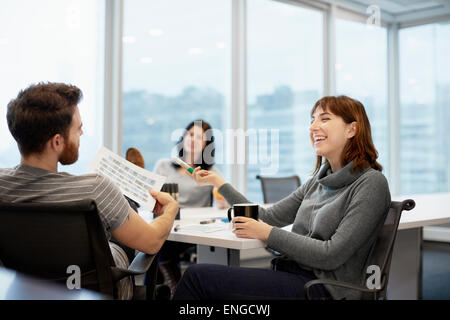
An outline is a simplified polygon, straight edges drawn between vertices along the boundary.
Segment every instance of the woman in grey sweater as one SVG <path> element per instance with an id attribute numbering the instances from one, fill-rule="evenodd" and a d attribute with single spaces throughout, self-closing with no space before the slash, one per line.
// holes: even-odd
<path id="1" fill-rule="evenodd" d="M 376 161 L 378 154 L 372 142 L 370 124 L 363 106 L 360 102 L 345 96 L 325 97 L 316 102 L 311 113 L 310 140 L 317 156 L 314 176 L 289 196 L 267 209 L 260 208 L 259 221 L 243 217 L 236 217 L 233 222 L 239 222 L 239 228 L 233 231 L 238 237 L 259 239 L 266 242 L 269 247 L 281 253 L 293 262 L 282 271 L 259 269 L 226 267 L 213 265 L 195 265 L 186 270 L 175 292 L 174 299 L 303 299 L 305 295 L 303 287 L 306 282 L 317 278 L 344 281 L 360 285 L 364 284 L 369 253 L 383 224 L 391 202 L 387 180 L 381 172 L 382 166 Z M 250 202 L 222 178 L 212 173 L 196 168 L 192 177 L 200 184 L 211 184 L 219 188 L 219 192 L 231 204 Z M 312 287 L 312 296 L 316 298 L 351 299 L 360 299 L 360 293 L 350 289 L 320 285 Z M 292 233 L 280 228 L 293 223 Z"/>

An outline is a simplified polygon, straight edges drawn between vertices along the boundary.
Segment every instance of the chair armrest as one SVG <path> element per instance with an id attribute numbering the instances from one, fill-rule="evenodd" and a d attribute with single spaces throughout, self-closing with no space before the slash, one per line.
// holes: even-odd
<path id="1" fill-rule="evenodd" d="M 128 269 L 126 269 L 115 267 L 112 268 L 112 275 L 115 282 L 127 276 L 134 275 L 138 275 L 146 273 L 155 259 L 156 255 L 152 255 L 139 252 L 133 260 Z"/>
<path id="2" fill-rule="evenodd" d="M 142 274 L 146 272 L 147 272 L 156 256 L 157 255 L 144 254 L 146 253 L 139 252 L 133 260 L 128 269 L 128 271 L 132 272 L 135 274 Z"/>
<path id="3" fill-rule="evenodd" d="M 309 290 L 312 286 L 321 284 L 324 285 L 329 285 L 342 287 L 368 293 L 374 293 L 374 294 L 380 291 L 384 288 L 385 280 L 384 282 L 385 279 L 383 278 L 380 289 L 370 289 L 349 283 L 328 279 L 318 279 L 312 280 L 308 282 L 304 285 L 304 288 L 306 292 L 306 296 L 307 300 L 311 300 L 310 298 L 310 294 Z"/>

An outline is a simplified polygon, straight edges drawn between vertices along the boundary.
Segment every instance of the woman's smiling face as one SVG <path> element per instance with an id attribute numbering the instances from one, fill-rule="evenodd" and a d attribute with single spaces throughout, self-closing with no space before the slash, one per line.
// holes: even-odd
<path id="1" fill-rule="evenodd" d="M 329 161 L 334 172 L 341 167 L 341 156 L 347 141 L 355 135 L 356 129 L 356 121 L 349 124 L 345 123 L 341 117 L 333 114 L 328 110 L 324 110 L 320 105 L 314 112 L 311 118 L 310 137 L 313 148 L 315 149 L 316 155 L 324 157 Z"/>

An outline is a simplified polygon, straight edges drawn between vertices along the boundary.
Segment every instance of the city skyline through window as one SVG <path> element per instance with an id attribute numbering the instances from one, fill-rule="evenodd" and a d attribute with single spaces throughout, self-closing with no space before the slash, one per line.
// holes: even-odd
<path id="1" fill-rule="evenodd" d="M 389 134 L 388 125 L 389 117 L 387 85 L 387 32 L 386 28 L 363 23 L 339 19 L 336 22 L 336 91 L 337 95 L 346 95 L 361 102 L 364 106 L 371 125 L 372 138 L 379 155 L 378 161 L 383 167 L 383 173 L 389 179 Z"/>
<path id="2" fill-rule="evenodd" d="M 310 177 L 314 168 L 315 158 L 309 137 L 310 113 L 313 105 L 323 94 L 323 14 L 317 11 L 272 1 L 249 0 L 247 9 L 248 69 L 247 83 L 248 91 L 248 130 L 268 130 L 267 134 L 258 134 L 258 141 L 248 147 L 249 158 L 256 152 L 258 156 L 258 162 L 248 164 L 248 179 L 247 196 L 252 201 L 262 202 L 261 182 L 256 179 L 256 175 L 269 176 L 280 176 L 299 175 L 302 184 Z"/>
<path id="3" fill-rule="evenodd" d="M 209 123 L 214 130 L 220 131 L 230 126 L 228 116 L 230 112 L 231 86 L 231 1 L 209 0 L 196 0 L 187 2 L 180 0 L 161 1 L 127 0 L 124 4 L 123 69 L 123 153 L 130 147 L 135 147 L 142 151 L 148 170 L 153 170 L 158 160 L 172 157 L 177 142 L 184 128 L 192 121 L 201 119 Z M 216 147 L 216 158 L 223 159 L 224 144 L 218 143 Z M 219 162 L 215 164 L 227 178 L 228 167 Z"/>
<path id="4" fill-rule="evenodd" d="M 390 156 L 388 77 L 387 28 L 370 26 L 364 23 L 341 19 L 335 19 L 335 79 L 324 79 L 324 12 L 282 2 L 265 0 L 248 0 L 246 10 L 247 140 L 247 195 L 251 201 L 262 201 L 261 186 L 255 175 L 283 176 L 298 174 L 304 184 L 311 174 L 315 163 L 314 151 L 309 140 L 309 114 L 314 103 L 324 95 L 324 82 L 336 81 L 336 95 L 344 94 L 363 102 L 371 122 L 373 138 L 384 173 L 389 180 Z M 159 159 L 171 157 L 179 137 L 175 135 L 193 120 L 203 119 L 211 124 L 218 138 L 216 164 L 229 182 L 233 163 L 228 156 L 233 146 L 227 138 L 231 125 L 232 56 L 232 1 L 219 0 L 165 1 L 125 0 L 123 38 L 123 108 L 122 157 L 127 148 L 136 147 L 143 151 L 148 170 L 152 170 Z M 20 163 L 20 154 L 6 124 L 6 105 L 24 88 L 33 83 L 44 82 L 64 82 L 76 85 L 83 91 L 84 98 L 79 105 L 83 123 L 79 161 L 74 166 L 60 166 L 60 170 L 76 174 L 85 173 L 92 156 L 103 143 L 105 0 L 43 0 L 39 3 L 22 0 L 3 0 L 0 15 L 0 66 L 2 73 L 0 99 L 0 167 L 12 167 Z M 399 193 L 406 194 L 446 192 L 450 189 L 450 157 L 446 127 L 450 115 L 447 106 L 450 102 L 450 62 L 449 22 L 440 22 L 399 29 L 399 115 L 398 119 L 399 133 Z"/>
<path id="5" fill-rule="evenodd" d="M 405 194 L 446 192 L 450 191 L 450 148 L 448 136 L 448 123 L 450 119 L 450 62 L 448 58 L 450 54 L 450 23 L 434 23 L 400 30 L 399 38 L 400 100 L 400 193 Z"/>

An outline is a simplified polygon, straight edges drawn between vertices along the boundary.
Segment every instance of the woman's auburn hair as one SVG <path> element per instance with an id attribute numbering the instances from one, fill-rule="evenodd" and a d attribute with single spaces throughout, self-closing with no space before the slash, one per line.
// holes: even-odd
<path id="1" fill-rule="evenodd" d="M 341 96 L 326 96 L 318 100 L 312 108 L 311 117 L 319 106 L 325 111 L 328 111 L 335 115 L 341 117 L 347 125 L 356 121 L 356 132 L 354 137 L 350 138 L 345 146 L 341 156 L 341 163 L 344 166 L 354 160 L 352 171 L 365 169 L 371 167 L 376 170 L 382 171 L 382 166 L 376 160 L 378 157 L 378 153 L 373 143 L 371 132 L 371 127 L 364 107 L 362 103 L 349 97 L 343 95 Z M 322 156 L 317 156 L 315 169 L 313 174 L 317 173 L 322 165 Z"/>

